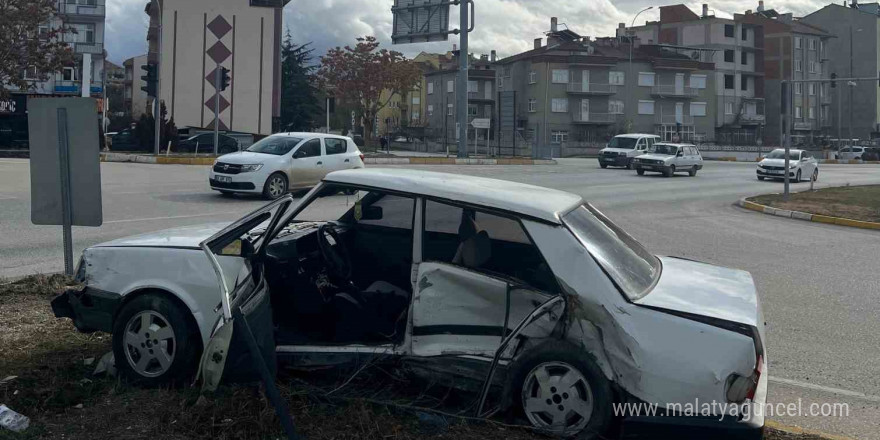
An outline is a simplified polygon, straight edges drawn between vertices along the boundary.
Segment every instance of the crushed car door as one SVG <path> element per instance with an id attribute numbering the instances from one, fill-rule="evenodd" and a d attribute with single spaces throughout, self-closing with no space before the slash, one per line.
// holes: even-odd
<path id="1" fill-rule="evenodd" d="M 273 376 L 276 369 L 274 335 L 270 297 L 264 274 L 263 260 L 265 248 L 278 222 L 292 202 L 292 196 L 286 195 L 242 218 L 206 240 L 200 245 L 212 264 L 218 279 L 217 309 L 218 319 L 210 340 L 203 353 L 199 374 L 204 380 L 202 389 L 213 390 L 222 381 L 233 382 L 260 380 L 259 361 L 252 356 L 250 347 L 256 342 L 265 364 Z"/>

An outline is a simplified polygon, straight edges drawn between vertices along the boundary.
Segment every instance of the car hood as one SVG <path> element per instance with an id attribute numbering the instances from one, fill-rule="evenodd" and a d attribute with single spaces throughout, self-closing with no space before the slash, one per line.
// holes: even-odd
<path id="1" fill-rule="evenodd" d="M 673 257 L 659 257 L 663 266 L 661 276 L 655 287 L 644 297 L 635 302 L 639 305 L 719 319 L 759 327 L 761 313 L 754 281 L 749 273 L 745 271 L 717 266 Z"/>
<path id="2" fill-rule="evenodd" d="M 230 224 L 231 223 L 215 223 L 180 227 L 132 236 L 118 239 L 96 245 L 95 247 L 164 247 L 187 248 L 197 248 L 201 242 L 215 234 Z"/>
<path id="3" fill-rule="evenodd" d="M 636 156 L 640 159 L 659 160 L 664 161 L 668 159 L 675 157 L 671 155 L 655 154 L 642 154 L 644 155 Z"/>
<path id="4" fill-rule="evenodd" d="M 625 153 L 629 153 L 633 151 L 633 149 L 615 148 L 608 147 L 601 150 L 600 152 L 606 152 Z"/>
<path id="5" fill-rule="evenodd" d="M 237 152 L 228 154 L 221 156 L 216 160 L 219 162 L 234 164 L 257 164 L 262 163 L 269 159 L 282 157 L 275 155 L 262 153 L 258 153 L 246 151 Z"/>
<path id="6" fill-rule="evenodd" d="M 758 164 L 764 166 L 770 166 L 785 167 L 785 159 L 764 159 Z M 797 165 L 801 162 L 793 160 L 789 160 L 791 165 Z"/>

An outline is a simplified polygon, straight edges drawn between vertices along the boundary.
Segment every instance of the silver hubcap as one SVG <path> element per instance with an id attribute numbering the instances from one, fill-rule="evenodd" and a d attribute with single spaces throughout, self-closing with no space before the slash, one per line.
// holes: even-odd
<path id="1" fill-rule="evenodd" d="M 525 414 L 533 426 L 558 433 L 566 433 L 573 434 L 582 430 L 590 421 L 594 403 L 592 392 L 586 378 L 576 369 L 568 364 L 560 362 L 547 362 L 537 366 L 528 374 L 524 382 L 522 392 L 522 401 Z"/>
<path id="2" fill-rule="evenodd" d="M 127 360 L 134 371 L 142 376 L 149 377 L 160 376 L 168 370 L 173 362 L 176 348 L 176 342 L 173 329 L 168 320 L 158 312 L 150 310 L 140 312 L 131 318 L 125 327 L 124 346 Z"/>
<path id="3" fill-rule="evenodd" d="M 284 179 L 279 176 L 275 176 L 270 179 L 268 187 L 270 195 L 274 197 L 279 197 L 283 195 L 285 183 L 284 185 Z"/>

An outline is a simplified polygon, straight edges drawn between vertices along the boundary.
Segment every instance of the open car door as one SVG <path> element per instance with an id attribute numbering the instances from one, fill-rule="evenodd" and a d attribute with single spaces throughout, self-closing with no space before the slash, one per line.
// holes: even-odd
<path id="1" fill-rule="evenodd" d="M 268 369 L 270 378 L 274 378 L 276 370 L 274 330 L 269 292 L 264 272 L 263 259 L 268 242 L 280 219 L 292 203 L 292 197 L 288 194 L 253 212 L 199 244 L 212 264 L 218 279 L 218 305 L 215 311 L 219 314 L 211 338 L 204 350 L 198 375 L 203 379 L 203 390 L 213 391 L 222 382 L 246 382 L 257 381 L 266 376 L 262 370 Z M 254 353 L 259 353 L 262 360 L 255 358 Z"/>

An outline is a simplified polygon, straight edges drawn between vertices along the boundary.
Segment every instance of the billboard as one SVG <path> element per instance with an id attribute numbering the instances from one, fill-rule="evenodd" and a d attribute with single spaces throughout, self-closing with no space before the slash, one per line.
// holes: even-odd
<path id="1" fill-rule="evenodd" d="M 448 40 L 449 30 L 449 8 L 453 3 L 447 0 L 395 0 L 392 8 L 393 18 L 392 44 L 422 43 Z"/>

